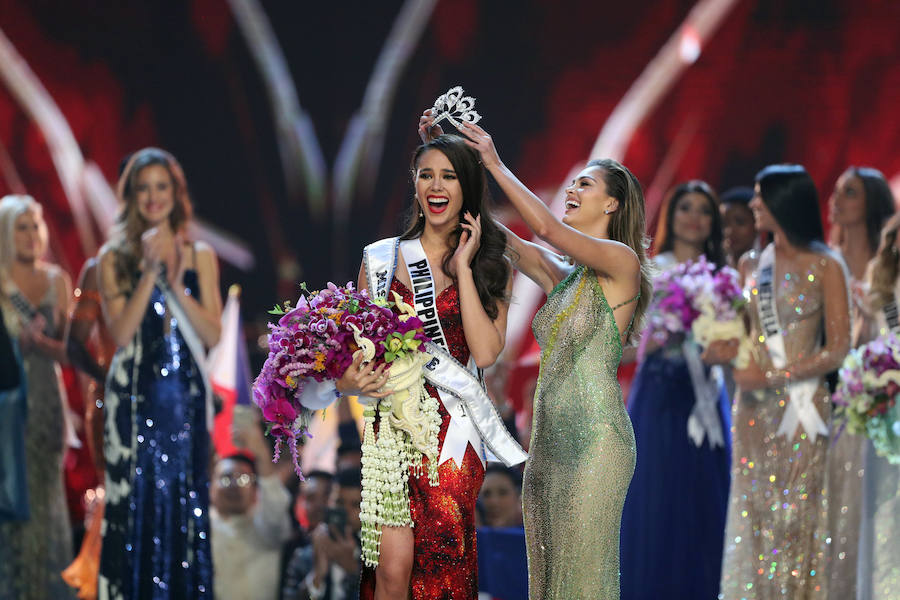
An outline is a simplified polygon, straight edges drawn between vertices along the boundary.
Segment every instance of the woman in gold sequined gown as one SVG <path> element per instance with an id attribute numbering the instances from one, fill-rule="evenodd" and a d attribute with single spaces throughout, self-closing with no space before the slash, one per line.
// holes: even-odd
<path id="1" fill-rule="evenodd" d="M 751 206 L 759 229 L 774 233 L 774 242 L 759 255 L 747 256 L 740 265 L 750 303 L 748 309 L 753 360 L 747 368 L 734 371 L 739 389 L 733 411 L 732 487 L 729 502 L 720 597 L 726 600 L 810 599 L 827 597 L 827 493 L 825 489 L 826 460 L 831 440 L 827 426 L 831 411 L 830 397 L 823 377 L 840 365 L 849 348 L 849 317 L 847 279 L 842 261 L 825 247 L 815 185 L 802 166 L 774 165 L 759 172 Z M 783 340 L 785 363 L 776 360 L 778 340 Z M 713 355 L 722 347 L 716 344 L 706 354 Z M 761 315 L 768 315 L 763 328 Z"/>
<path id="2" fill-rule="evenodd" d="M 644 205 L 639 182 L 625 167 L 612 160 L 591 161 L 566 190 L 566 214 L 561 222 L 501 163 L 489 135 L 477 125 L 463 124 L 462 131 L 481 155 L 484 164 L 533 232 L 576 263 L 574 269 L 563 257 L 507 233 L 519 269 L 548 292 L 548 299 L 534 319 L 533 330 L 542 350 L 539 382 L 535 395 L 531 446 L 523 483 L 524 518 L 528 559 L 530 597 L 543 600 L 619 599 L 619 535 L 622 507 L 635 465 L 634 436 L 616 377 L 623 344 L 629 338 L 633 322 L 639 321 L 652 293 L 644 250 Z"/>

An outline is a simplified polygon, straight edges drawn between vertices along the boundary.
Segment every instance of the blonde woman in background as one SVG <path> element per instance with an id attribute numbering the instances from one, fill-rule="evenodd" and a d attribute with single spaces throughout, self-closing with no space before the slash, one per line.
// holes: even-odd
<path id="1" fill-rule="evenodd" d="M 65 449 L 64 394 L 59 375 L 59 363 L 67 361 L 62 338 L 71 290 L 70 278 L 59 267 L 42 260 L 47 248 L 47 230 L 41 206 L 30 196 L 12 195 L 0 199 L 0 301 L 5 322 L 11 336 L 18 338 L 24 364 L 27 393 L 25 448 L 29 520 L 0 523 L 0 597 L 26 600 L 65 599 L 75 597 L 59 575 L 72 558 L 72 538 L 63 485 L 63 458 Z"/>

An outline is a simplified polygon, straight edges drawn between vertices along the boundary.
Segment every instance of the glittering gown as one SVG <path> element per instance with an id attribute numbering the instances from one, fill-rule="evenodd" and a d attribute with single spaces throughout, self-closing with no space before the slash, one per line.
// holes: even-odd
<path id="1" fill-rule="evenodd" d="M 208 510 L 208 482 L 209 438 L 206 421 L 205 392 L 202 380 L 175 319 L 166 310 L 166 298 L 156 286 L 133 344 L 118 350 L 110 368 L 105 405 L 106 508 L 104 517 L 99 592 L 101 600 L 185 599 L 213 598 Z M 194 294 L 198 289 L 196 271 L 186 271 L 183 283 Z"/>
<path id="2" fill-rule="evenodd" d="M 828 453 L 826 483 L 828 498 L 828 531 L 831 538 L 827 572 L 829 580 L 828 593 L 830 598 L 844 598 L 855 599 L 857 595 L 857 571 L 859 559 L 860 528 L 863 517 L 863 480 L 865 472 L 865 448 L 869 442 L 865 436 L 852 434 L 837 422 L 832 424 L 832 429 L 839 434 L 832 442 Z M 860 319 L 859 306 L 864 301 L 862 283 L 851 279 L 851 313 L 854 320 Z M 861 335 L 853 342 L 858 346 L 872 340 Z"/>
<path id="3" fill-rule="evenodd" d="M 30 516 L 29 521 L 0 523 L 0 600 L 62 600 L 74 598 L 74 592 L 62 581 L 61 572 L 72 560 L 72 538 L 63 485 L 63 461 L 65 446 L 63 395 L 57 361 L 35 350 L 23 351 L 27 390 L 27 428 L 25 432 L 26 471 Z M 58 339 L 62 336 L 61 312 L 57 304 L 58 276 L 54 270 L 48 291 L 38 305 L 28 307 L 46 319 L 45 335 Z M 20 292 L 17 296 L 27 303 L 27 299 Z"/>
<path id="4" fill-rule="evenodd" d="M 619 599 L 619 539 L 622 508 L 635 465 L 635 445 L 631 422 L 625 410 L 616 374 L 623 350 L 613 312 L 593 271 L 581 265 L 553 289 L 533 320 L 533 331 L 542 351 L 540 374 L 534 402 L 534 418 L 530 449 L 523 482 L 524 521 L 528 559 L 530 597 L 539 600 Z"/>
<path id="5" fill-rule="evenodd" d="M 410 506 L 413 523 L 414 553 L 411 582 L 412 598 L 416 600 L 477 600 L 478 594 L 475 517 L 475 505 L 484 475 L 482 463 L 474 449 L 468 445 L 461 468 L 452 459 L 440 465 L 438 470 L 440 485 L 432 488 L 425 472 L 417 477 L 410 474 L 409 485 Z M 464 335 L 457 286 L 453 284 L 439 293 L 436 300 L 441 323 L 450 352 L 455 359 L 464 365 L 468 363 L 470 353 Z M 375 584 L 375 569 L 363 568 L 360 596 L 363 600 L 374 598 Z M 442 448 L 450 422 L 450 416 L 439 399 L 438 393 L 429 383 L 425 387 L 433 397 L 437 398 L 442 422 L 438 442 Z M 413 294 L 395 277 L 390 285 L 409 305 L 414 303 Z"/>
<path id="6" fill-rule="evenodd" d="M 792 440 L 776 434 L 788 403 L 784 390 L 769 388 L 754 392 L 739 390 L 733 410 L 732 483 L 728 512 L 720 598 L 727 600 L 810 599 L 827 597 L 826 559 L 827 555 L 825 472 L 830 437 L 819 435 L 814 443 L 801 426 Z M 820 257 L 810 261 L 806 269 L 776 274 L 773 284 L 788 364 L 810 356 L 819 356 L 824 327 L 824 293 L 822 283 L 827 260 Z M 751 340 L 757 340 L 761 334 L 757 305 L 757 266 L 750 263 L 746 285 L 750 298 Z M 823 379 L 812 400 L 822 419 L 827 423 L 831 413 L 830 397 Z M 764 344 L 756 343 L 753 356 L 764 371 L 773 368 Z"/>
<path id="7" fill-rule="evenodd" d="M 878 455 L 871 440 L 865 439 L 862 455 L 863 476 L 859 491 L 861 510 L 857 513 L 860 517 L 859 534 L 859 557 L 857 562 L 857 591 L 856 600 L 900 600 L 900 464 L 890 464 L 888 460 Z M 862 341 L 867 341 L 890 331 L 882 310 L 879 306 L 872 315 L 865 315 Z M 895 282 L 894 293 L 895 299 L 900 293 L 900 279 Z"/>

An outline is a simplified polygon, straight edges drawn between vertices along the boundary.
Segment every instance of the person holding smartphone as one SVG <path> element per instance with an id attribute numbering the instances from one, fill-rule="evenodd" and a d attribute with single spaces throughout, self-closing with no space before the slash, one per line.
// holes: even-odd
<path id="1" fill-rule="evenodd" d="M 292 533 L 288 510 L 292 499 L 270 459 L 270 450 L 259 421 L 258 411 L 238 411 L 232 426 L 233 443 L 242 451 L 221 458 L 215 463 L 210 485 L 211 508 L 210 512 L 212 555 L 215 572 L 215 599 L 220 600 L 277 600 L 281 548 Z"/>
<path id="2" fill-rule="evenodd" d="M 330 506 L 326 509 L 324 521 L 312 532 L 312 544 L 297 549 L 287 563 L 281 600 L 337 600 L 357 598 L 359 594 L 359 575 L 361 564 L 360 530 L 361 472 L 352 468 L 339 471 L 336 475 Z"/>

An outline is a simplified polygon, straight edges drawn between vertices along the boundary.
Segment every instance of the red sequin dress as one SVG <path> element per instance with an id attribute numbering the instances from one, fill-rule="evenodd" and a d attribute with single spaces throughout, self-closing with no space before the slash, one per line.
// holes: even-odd
<path id="1" fill-rule="evenodd" d="M 426 472 L 418 477 L 410 475 L 409 484 L 411 514 L 414 524 L 414 555 L 411 581 L 412 599 L 417 600 L 475 600 L 478 596 L 476 540 L 474 516 L 476 500 L 484 477 L 484 469 L 476 452 L 469 444 L 460 469 L 452 459 L 442 464 L 438 469 L 440 486 L 431 487 Z M 437 295 L 438 313 L 450 352 L 454 358 L 463 364 L 468 364 L 469 354 L 463 330 L 457 286 L 453 284 Z M 363 567 L 360 600 L 374 599 L 375 581 L 375 570 Z M 450 420 L 449 414 L 439 400 L 439 408 L 442 420 L 438 443 L 443 446 Z M 413 304 L 413 294 L 394 277 L 391 286 L 408 304 Z M 437 391 L 428 384 L 427 389 L 432 396 L 439 399 Z"/>

